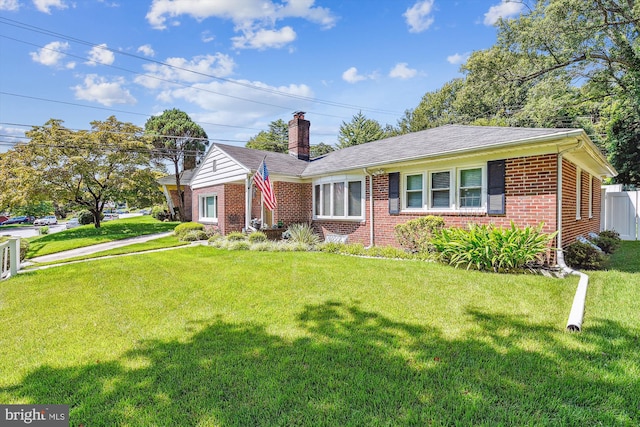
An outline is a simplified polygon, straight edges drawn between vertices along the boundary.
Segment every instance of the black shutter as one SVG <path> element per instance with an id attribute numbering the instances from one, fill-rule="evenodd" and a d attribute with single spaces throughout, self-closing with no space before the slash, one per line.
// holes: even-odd
<path id="1" fill-rule="evenodd" d="M 487 214 L 505 214 L 505 160 L 499 160 L 495 161 L 489 161 L 487 165 L 488 181 L 487 210 Z"/>
<path id="2" fill-rule="evenodd" d="M 400 175 L 399 171 L 394 173 L 389 173 L 389 193 L 388 197 L 389 201 L 389 215 L 398 215 L 400 211 Z"/>

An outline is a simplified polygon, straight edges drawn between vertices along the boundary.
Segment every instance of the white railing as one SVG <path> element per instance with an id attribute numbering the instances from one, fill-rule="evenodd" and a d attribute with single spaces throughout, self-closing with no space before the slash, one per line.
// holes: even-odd
<path id="1" fill-rule="evenodd" d="M 0 243 L 0 280 L 6 279 L 17 274 L 17 273 L 20 268 L 20 238 L 11 238 L 7 241 Z"/>

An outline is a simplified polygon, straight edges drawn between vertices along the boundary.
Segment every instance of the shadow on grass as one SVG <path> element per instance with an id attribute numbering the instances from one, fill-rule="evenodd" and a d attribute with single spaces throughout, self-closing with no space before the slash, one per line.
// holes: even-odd
<path id="1" fill-rule="evenodd" d="M 129 425 L 187 426 L 192 425 L 329 425 L 497 425 L 632 425 L 639 417 L 640 385 L 630 368 L 638 359 L 638 336 L 611 322 L 600 321 L 585 334 L 565 334 L 550 326 L 533 324 L 524 319 L 469 309 L 477 329 L 460 339 L 445 339 L 439 330 L 400 322 L 336 301 L 306 307 L 297 320 L 307 336 L 290 340 L 270 334 L 262 325 L 230 324 L 216 319 L 206 324 L 194 324 L 187 341 L 146 341 L 117 360 L 67 368 L 42 367 L 28 374 L 20 385 L 0 391 L 20 401 L 35 403 L 63 403 L 71 405 L 71 424 L 92 426 Z"/>

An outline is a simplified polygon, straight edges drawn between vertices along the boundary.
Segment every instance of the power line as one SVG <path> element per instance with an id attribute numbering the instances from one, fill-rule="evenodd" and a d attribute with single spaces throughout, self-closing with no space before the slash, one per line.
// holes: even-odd
<path id="1" fill-rule="evenodd" d="M 134 54 L 113 49 L 103 45 L 94 43 L 74 37 L 66 35 L 4 17 L 0 17 L 0 23 L 29 31 L 51 36 L 57 37 L 80 44 L 109 51 L 113 53 L 137 59 L 146 62 L 152 63 L 173 69 L 190 73 L 258 91 L 293 99 L 319 104 L 342 108 L 373 112 L 391 115 L 400 115 L 401 113 L 393 111 L 366 107 L 298 95 L 239 81 L 225 78 L 187 68 L 181 67 L 175 65 Z M 64 52 L 59 52 L 63 54 L 70 55 Z M 252 100 L 242 99 L 249 102 Z M 321 115 L 317 112 L 313 114 Z"/>

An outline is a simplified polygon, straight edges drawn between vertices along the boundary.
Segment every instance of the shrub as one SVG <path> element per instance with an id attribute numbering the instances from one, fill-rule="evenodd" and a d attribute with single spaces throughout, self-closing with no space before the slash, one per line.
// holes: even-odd
<path id="1" fill-rule="evenodd" d="M 244 240 L 230 240 L 232 241 L 228 241 L 228 243 L 226 247 L 230 250 L 250 250 L 251 245 L 248 241 Z"/>
<path id="2" fill-rule="evenodd" d="M 179 240 L 182 241 L 192 242 L 195 241 L 207 240 L 209 238 L 204 230 L 200 230 L 194 229 L 195 230 L 190 230 L 183 233 L 179 236 Z"/>
<path id="3" fill-rule="evenodd" d="M 334 253 L 342 253 L 343 251 L 344 243 L 331 242 L 327 242 L 319 245 L 318 244 L 318 249 L 323 252 Z"/>
<path id="4" fill-rule="evenodd" d="M 232 241 L 243 241 L 246 239 L 246 235 L 242 232 L 234 231 L 226 235 L 226 239 L 231 242 Z"/>
<path id="5" fill-rule="evenodd" d="M 20 238 L 20 259 L 21 263 L 26 257 L 29 247 L 29 243 L 28 239 Z M 0 236 L 0 243 L 9 240 L 9 237 L 4 237 Z"/>
<path id="6" fill-rule="evenodd" d="M 564 249 L 564 259 L 567 265 L 575 269 L 598 270 L 604 268 L 607 260 L 605 253 L 598 250 L 588 243 L 584 243 L 579 241 L 571 244 Z"/>
<path id="7" fill-rule="evenodd" d="M 78 220 L 79 224 L 84 225 L 93 224 L 94 222 L 94 217 L 92 213 L 87 210 L 82 210 L 78 215 Z"/>
<path id="8" fill-rule="evenodd" d="M 174 228 L 174 232 L 176 236 L 180 237 L 189 232 L 194 231 L 204 231 L 205 227 L 204 225 L 196 222 L 185 222 L 178 225 Z"/>
<path id="9" fill-rule="evenodd" d="M 219 241 L 224 240 L 224 237 L 220 234 L 213 234 L 208 238 L 208 242 L 211 243 Z"/>
<path id="10" fill-rule="evenodd" d="M 290 242 L 301 243 L 312 246 L 316 245 L 320 243 L 320 238 L 309 224 L 292 224 L 288 227 L 287 232 L 288 238 Z"/>
<path id="11" fill-rule="evenodd" d="M 496 272 L 504 272 L 522 269 L 534 263 L 540 263 L 544 261 L 544 256 L 550 248 L 549 244 L 557 233 L 547 234 L 542 232 L 542 224 L 534 228 L 528 226 L 520 230 L 512 221 L 510 228 L 496 227 L 492 225 L 484 225 L 470 224 L 468 229 L 455 228 L 443 229 L 435 234 L 432 241 L 438 257 L 441 261 L 457 267 L 462 266 L 468 269 L 487 270 L 492 270 Z"/>
<path id="12" fill-rule="evenodd" d="M 151 212 L 151 216 L 156 219 L 160 221 L 163 221 L 170 218 L 168 211 L 165 207 L 156 205 L 152 208 Z"/>
<path id="13" fill-rule="evenodd" d="M 49 234 L 50 228 L 49 230 L 49 226 L 42 226 L 41 228 L 40 226 L 39 232 L 41 235 L 45 235 Z"/>
<path id="14" fill-rule="evenodd" d="M 433 246 L 431 242 L 433 235 L 444 228 L 444 220 L 442 217 L 429 215 L 408 221 L 405 223 L 396 225 L 394 230 L 396 238 L 401 246 L 412 252 L 429 252 L 434 250 Z"/>
<path id="15" fill-rule="evenodd" d="M 611 254 L 615 252 L 619 246 L 621 242 L 620 236 L 618 232 L 611 230 L 605 230 L 600 232 L 597 237 L 592 240 L 592 242 L 606 253 Z"/>
<path id="16" fill-rule="evenodd" d="M 251 243 L 255 243 L 264 242 L 268 240 L 267 236 L 264 232 L 258 231 L 254 231 L 248 235 L 248 241 Z"/>

